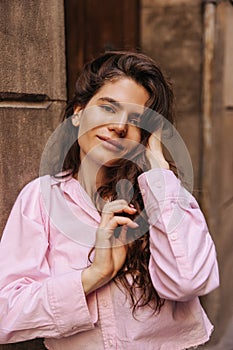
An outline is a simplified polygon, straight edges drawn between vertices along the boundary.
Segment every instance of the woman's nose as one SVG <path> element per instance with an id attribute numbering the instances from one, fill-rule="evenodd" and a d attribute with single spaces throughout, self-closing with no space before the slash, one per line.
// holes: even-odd
<path id="1" fill-rule="evenodd" d="M 109 124 L 109 128 L 110 130 L 114 130 L 119 136 L 120 137 L 124 137 L 126 135 L 128 127 L 128 117 L 127 113 L 121 113 L 121 114 L 110 126 Z"/>

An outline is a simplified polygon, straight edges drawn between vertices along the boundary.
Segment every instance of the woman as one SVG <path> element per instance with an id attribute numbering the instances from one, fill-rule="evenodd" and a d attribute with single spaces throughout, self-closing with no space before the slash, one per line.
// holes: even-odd
<path id="1" fill-rule="evenodd" d="M 85 66 L 76 84 L 76 94 L 67 107 L 63 135 L 62 169 L 59 164 L 53 176 L 43 176 L 33 181 L 24 188 L 17 199 L 7 223 L 1 244 L 0 321 L 0 343 L 16 342 L 37 337 L 44 337 L 47 349 L 123 349 L 180 350 L 193 347 L 208 341 L 212 327 L 197 297 L 208 293 L 218 286 L 218 272 L 215 248 L 204 219 L 196 201 L 170 169 L 171 165 L 162 154 L 161 131 L 168 130 L 173 118 L 173 97 L 171 89 L 160 70 L 152 60 L 143 54 L 128 52 L 107 52 Z"/>

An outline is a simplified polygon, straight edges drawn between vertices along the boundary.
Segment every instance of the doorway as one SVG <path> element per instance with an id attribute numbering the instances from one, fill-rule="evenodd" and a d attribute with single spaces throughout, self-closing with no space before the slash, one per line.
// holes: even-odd
<path id="1" fill-rule="evenodd" d="M 107 50 L 130 49 L 139 49 L 140 37 L 140 0 L 65 0 L 65 17 L 66 39 L 67 75 L 67 94 L 69 99 L 73 95 L 75 83 L 77 77 L 84 63 L 101 53 Z"/>

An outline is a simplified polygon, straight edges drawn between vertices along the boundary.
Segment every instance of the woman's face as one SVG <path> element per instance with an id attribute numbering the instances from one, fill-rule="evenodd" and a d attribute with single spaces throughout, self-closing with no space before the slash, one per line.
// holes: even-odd
<path id="1" fill-rule="evenodd" d="M 112 165 L 110 164 L 120 158 L 127 157 L 127 154 L 133 150 L 141 142 L 141 131 L 139 127 L 140 117 L 144 110 L 146 102 L 149 98 L 149 95 L 145 88 L 128 78 L 121 78 L 111 82 L 107 82 L 92 98 L 84 109 L 80 113 L 79 135 L 78 140 L 80 147 L 80 158 L 82 162 L 86 156 L 98 164 Z"/>

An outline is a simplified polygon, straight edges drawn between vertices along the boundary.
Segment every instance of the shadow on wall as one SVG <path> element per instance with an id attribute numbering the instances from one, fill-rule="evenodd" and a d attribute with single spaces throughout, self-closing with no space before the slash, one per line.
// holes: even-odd
<path id="1" fill-rule="evenodd" d="M 220 341 L 218 344 L 214 345 L 205 346 L 203 350 L 233 350 L 233 315 L 227 327 L 227 328 Z"/>
<path id="2" fill-rule="evenodd" d="M 43 339 L 33 339 L 35 340 L 26 341 L 15 343 L 0 345 L 0 350 L 46 350 L 43 343 Z"/>

